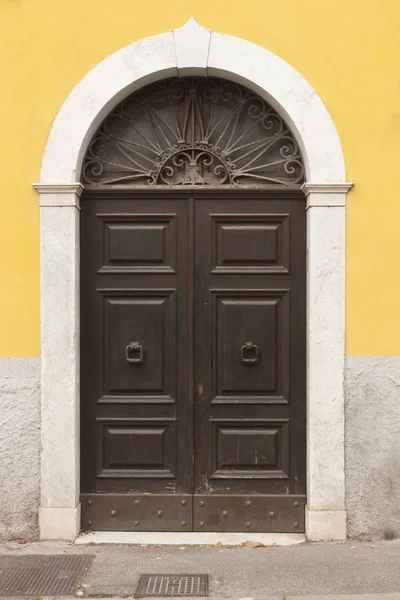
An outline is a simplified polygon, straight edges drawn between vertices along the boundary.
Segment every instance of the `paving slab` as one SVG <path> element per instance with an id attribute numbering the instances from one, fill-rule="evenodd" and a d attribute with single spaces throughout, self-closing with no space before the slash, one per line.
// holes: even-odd
<path id="1" fill-rule="evenodd" d="M 42 542 L 22 544 L 8 543 L 0 546 L 0 562 L 2 554 L 93 554 L 95 558 L 82 581 L 82 591 L 89 596 L 110 596 L 133 597 L 140 575 L 145 573 L 164 574 L 207 573 L 210 578 L 210 598 L 217 600 L 225 599 L 240 600 L 247 599 L 264 600 L 268 597 L 289 597 L 315 596 L 315 600 L 335 596 L 345 596 L 354 595 L 379 594 L 383 600 L 400 600 L 400 540 L 369 543 L 354 542 L 334 543 L 306 543 L 293 546 L 248 548 L 244 547 L 117 545 L 100 545 L 90 544 L 86 546 L 54 542 Z"/>

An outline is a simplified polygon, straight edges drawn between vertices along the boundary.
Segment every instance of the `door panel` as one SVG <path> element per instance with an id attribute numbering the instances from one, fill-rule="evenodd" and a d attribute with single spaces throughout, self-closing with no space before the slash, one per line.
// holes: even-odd
<path id="1" fill-rule="evenodd" d="M 124 418 L 116 419 L 98 418 L 97 422 L 98 428 L 97 437 L 98 449 L 98 460 L 97 477 L 104 478 L 116 477 L 125 479 L 136 478 L 169 478 L 174 479 L 176 475 L 176 442 L 175 419 L 130 419 Z"/>
<path id="2" fill-rule="evenodd" d="M 242 496 L 265 495 L 266 506 L 268 494 L 296 495 L 305 500 L 305 331 L 305 213 L 303 200 L 295 199 L 271 199 L 261 194 L 238 193 L 234 196 L 197 192 L 195 206 L 195 474 L 194 493 L 202 497 L 215 494 L 232 509 L 225 511 L 223 530 L 237 531 L 240 525 L 235 517 L 229 518 L 235 502 L 242 503 Z M 286 524 L 290 529 L 298 519 Z M 199 527 L 195 517 L 194 526 Z"/>
<path id="3" fill-rule="evenodd" d="M 152 290 L 118 291 L 114 292 L 98 290 L 100 303 L 102 304 L 100 322 L 104 327 L 104 392 L 102 399 L 106 396 L 129 394 L 131 401 L 141 402 L 158 401 L 175 402 L 176 364 L 174 357 L 176 342 L 176 312 L 175 291 L 167 290 Z M 140 340 L 140 350 L 128 345 Z"/>
<path id="4" fill-rule="evenodd" d="M 189 342 L 187 250 L 188 244 L 188 209 L 186 198 L 149 197 L 136 193 L 131 196 L 92 194 L 83 199 L 81 238 L 83 252 L 81 285 L 82 375 L 82 468 L 83 516 L 90 522 L 85 506 L 94 512 L 103 494 L 147 493 L 177 496 L 192 493 L 192 454 L 186 450 L 192 446 L 192 401 L 188 386 L 188 360 Z M 126 496 L 125 519 L 131 510 L 130 496 Z M 161 515 L 156 528 L 161 528 Z"/>
<path id="5" fill-rule="evenodd" d="M 232 272 L 241 273 L 259 273 L 288 272 L 289 258 L 289 214 L 253 214 L 246 211 L 241 214 L 210 214 L 212 273 L 228 273 Z"/>
<path id="6" fill-rule="evenodd" d="M 304 531 L 305 494 L 305 201 L 299 192 L 215 191 L 193 188 L 189 197 L 187 190 L 86 192 L 82 202 L 81 251 L 81 303 L 82 521 L 84 529 L 159 531 Z"/>
<path id="7" fill-rule="evenodd" d="M 211 455 L 212 463 L 210 475 L 210 479 L 279 478 L 288 478 L 289 456 L 289 420 L 243 419 L 212 419 L 210 423 L 211 427 Z"/>
<path id="8" fill-rule="evenodd" d="M 210 290 L 210 298 L 212 314 L 211 335 L 215 335 L 213 351 L 213 362 L 212 371 L 216 380 L 216 389 L 212 401 L 250 403 L 287 402 L 289 362 L 288 358 L 289 324 L 288 314 L 289 306 L 289 290 Z"/>
<path id="9" fill-rule="evenodd" d="M 176 214 L 136 214 L 116 215 L 107 213 L 97 215 L 104 229 L 102 240 L 103 248 L 103 254 L 99 255 L 100 263 L 100 270 L 107 270 L 111 272 L 135 272 L 148 273 L 175 272 L 176 248 L 177 241 L 176 234 Z"/>

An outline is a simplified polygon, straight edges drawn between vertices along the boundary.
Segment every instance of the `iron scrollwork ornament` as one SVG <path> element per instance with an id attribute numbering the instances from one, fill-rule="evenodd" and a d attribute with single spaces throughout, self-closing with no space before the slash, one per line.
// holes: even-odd
<path id="1" fill-rule="evenodd" d="M 304 183 L 304 164 L 297 141 L 280 116 L 262 99 L 241 85 L 214 78 L 177 78 L 149 85 L 136 92 L 116 107 L 103 122 L 89 145 L 83 164 L 83 181 L 90 184 L 171 185 L 293 185 Z"/>

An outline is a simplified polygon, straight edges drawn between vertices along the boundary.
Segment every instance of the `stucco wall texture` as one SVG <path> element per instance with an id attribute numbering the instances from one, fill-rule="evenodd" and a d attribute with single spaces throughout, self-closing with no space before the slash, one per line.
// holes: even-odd
<path id="1" fill-rule="evenodd" d="M 346 357 L 346 421 L 345 425 L 346 447 L 346 502 L 348 513 L 348 535 L 354 537 L 389 538 L 400 536 L 400 357 Z"/>
<path id="2" fill-rule="evenodd" d="M 38 512 L 40 489 L 40 393 L 39 389 L 40 373 L 40 358 L 0 358 L 0 514 L 0 539 L 35 538 L 38 534 Z"/>

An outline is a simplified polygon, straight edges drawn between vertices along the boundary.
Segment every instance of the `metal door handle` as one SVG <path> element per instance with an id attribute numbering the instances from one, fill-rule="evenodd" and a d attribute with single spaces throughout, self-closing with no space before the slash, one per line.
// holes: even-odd
<path id="1" fill-rule="evenodd" d="M 125 349 L 125 353 L 126 361 L 130 363 L 138 364 L 143 362 L 143 349 L 142 345 L 138 342 L 132 342 L 127 345 Z M 132 356 L 132 354 L 135 355 L 136 356 Z"/>
<path id="2" fill-rule="evenodd" d="M 251 342 L 246 342 L 241 348 L 241 361 L 247 363 L 254 363 L 258 361 L 258 346 L 252 342 L 250 341 Z"/>

